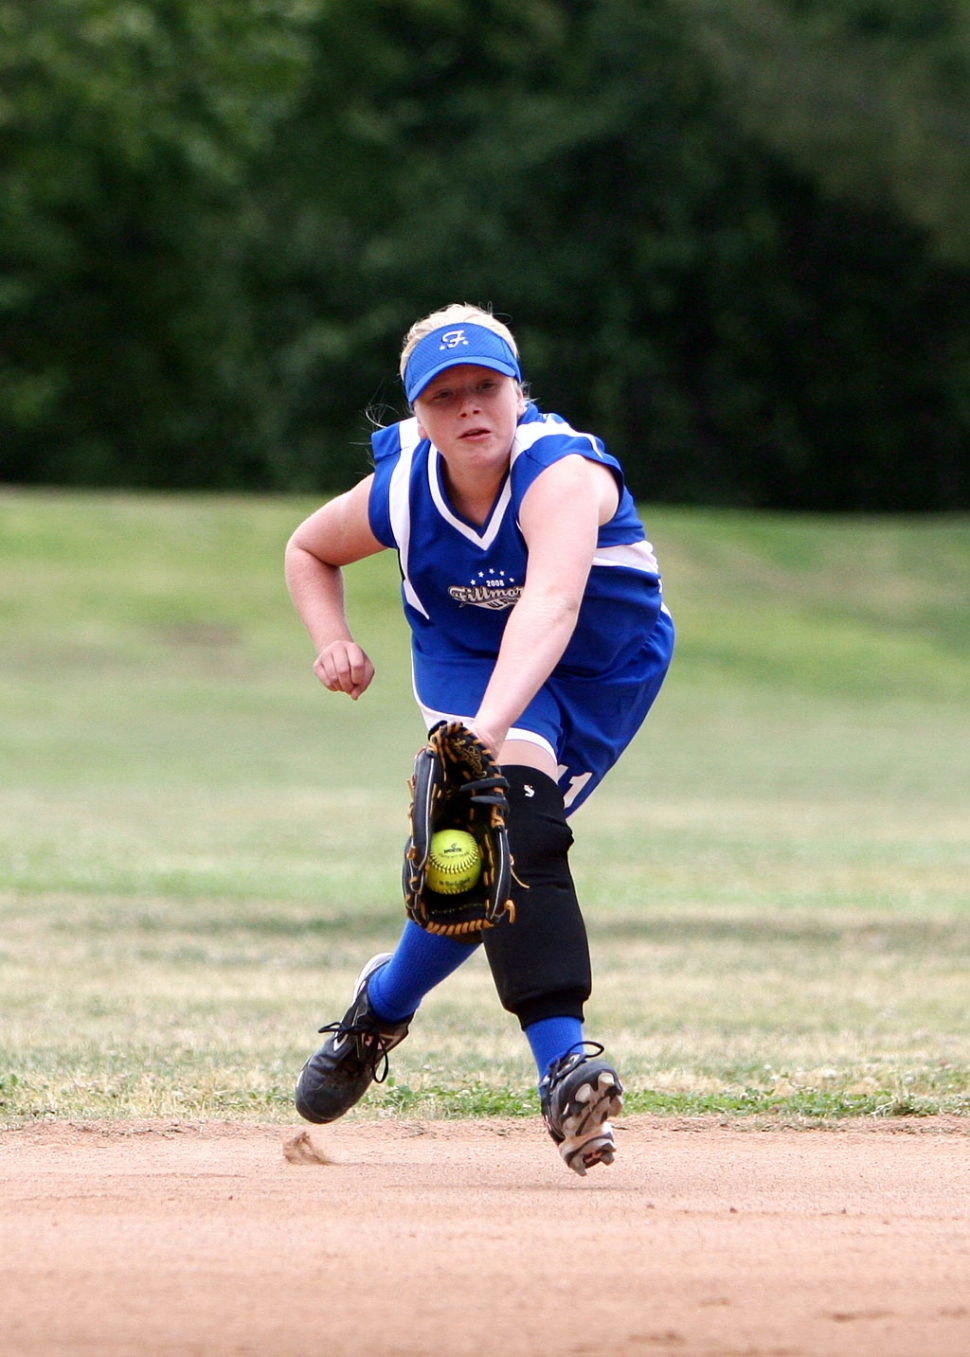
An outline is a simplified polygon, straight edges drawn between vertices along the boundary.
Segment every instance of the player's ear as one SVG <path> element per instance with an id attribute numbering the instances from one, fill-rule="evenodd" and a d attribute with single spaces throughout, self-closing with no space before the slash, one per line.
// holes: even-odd
<path id="1" fill-rule="evenodd" d="M 527 406 L 527 400 L 521 384 L 517 383 L 517 416 L 520 417 L 524 414 Z"/>

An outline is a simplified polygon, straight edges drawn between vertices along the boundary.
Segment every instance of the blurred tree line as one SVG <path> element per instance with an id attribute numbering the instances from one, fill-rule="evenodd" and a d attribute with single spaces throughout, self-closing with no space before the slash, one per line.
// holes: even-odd
<path id="1" fill-rule="evenodd" d="M 367 470 L 368 419 L 392 420 L 406 409 L 396 373 L 399 343 L 411 320 L 451 300 L 489 304 L 515 328 L 535 399 L 602 435 L 623 460 L 636 494 L 658 500 L 820 509 L 949 509 L 970 507 L 970 0 L 0 0 L 0 480 L 29 483 L 296 490 L 341 489 Z"/>

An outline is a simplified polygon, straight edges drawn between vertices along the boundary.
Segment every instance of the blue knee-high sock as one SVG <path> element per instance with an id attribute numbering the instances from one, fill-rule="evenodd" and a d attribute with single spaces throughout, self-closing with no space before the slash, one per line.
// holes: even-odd
<path id="1" fill-rule="evenodd" d="M 391 960 L 374 973 L 368 984 L 368 997 L 379 1016 L 389 1022 L 401 1021 L 415 1011 L 426 994 L 470 957 L 476 948 L 452 938 L 430 933 L 408 920 Z"/>
<path id="2" fill-rule="evenodd" d="M 525 1033 L 530 1045 L 541 1079 L 552 1062 L 563 1056 L 572 1048 L 581 1046 L 583 1039 L 583 1024 L 577 1017 L 561 1016 L 541 1020 L 527 1027 Z"/>

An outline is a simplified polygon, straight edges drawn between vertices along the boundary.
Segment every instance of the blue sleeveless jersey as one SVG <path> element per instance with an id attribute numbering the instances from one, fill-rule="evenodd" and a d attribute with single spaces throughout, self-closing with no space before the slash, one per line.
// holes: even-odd
<path id="1" fill-rule="evenodd" d="M 369 503 L 370 526 L 378 541 L 399 553 L 404 610 L 411 628 L 415 691 L 425 710 L 471 717 L 478 706 L 500 645 L 509 610 L 517 603 L 525 578 L 528 550 L 517 519 L 523 498 L 539 473 L 561 458 L 575 454 L 608 465 L 618 482 L 621 500 L 612 519 L 600 528 L 594 559 L 574 633 L 545 690 L 523 715 L 521 724 L 546 739 L 559 758 L 564 752 L 562 705 L 609 706 L 617 728 L 613 761 L 642 720 L 647 708 L 637 714 L 633 732 L 626 729 L 634 712 L 617 713 L 618 706 L 629 706 L 630 692 L 649 689 L 651 702 L 669 663 L 673 631 L 663 606 L 658 565 L 616 461 L 597 438 L 530 404 L 519 421 L 508 473 L 485 525 L 476 525 L 461 517 L 448 501 L 441 456 L 429 440 L 420 438 L 413 418 L 378 431 L 372 438 L 375 472 Z"/>

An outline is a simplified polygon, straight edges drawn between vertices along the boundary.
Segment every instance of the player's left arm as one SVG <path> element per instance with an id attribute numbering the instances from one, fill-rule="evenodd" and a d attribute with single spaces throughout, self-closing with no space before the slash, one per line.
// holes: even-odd
<path id="1" fill-rule="evenodd" d="M 528 547 L 528 567 L 522 593 L 509 617 L 492 676 L 474 721 L 475 732 L 495 751 L 500 750 L 509 729 L 556 666 L 570 640 L 576 624 L 596 546 L 598 528 L 615 514 L 620 492 L 611 470 L 578 454 L 554 462 L 537 477 L 522 500 L 519 522 Z"/>

